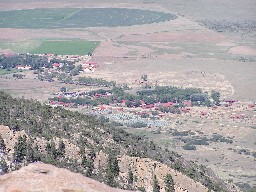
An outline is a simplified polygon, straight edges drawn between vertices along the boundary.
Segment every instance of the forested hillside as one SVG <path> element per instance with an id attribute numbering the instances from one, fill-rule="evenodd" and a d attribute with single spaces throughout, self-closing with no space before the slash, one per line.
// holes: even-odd
<path id="1" fill-rule="evenodd" d="M 212 171 L 201 165 L 197 165 L 192 162 L 188 162 L 177 154 L 157 146 L 151 141 L 141 137 L 130 134 L 119 128 L 114 126 L 110 123 L 104 122 L 104 118 L 101 119 L 76 112 L 69 111 L 59 107 L 53 108 L 48 105 L 42 104 L 36 101 L 23 99 L 16 99 L 3 92 L 0 92 L 0 124 L 7 126 L 14 132 L 25 132 L 25 134 L 18 136 L 17 142 L 15 142 L 14 149 L 8 149 L 4 140 L 0 138 L 0 151 L 2 155 L 12 151 L 12 156 L 8 158 L 2 159 L 0 164 L 2 172 L 6 172 L 17 169 L 31 162 L 40 161 L 78 172 L 114 187 L 129 189 L 139 189 L 143 191 L 148 186 L 140 186 L 136 185 L 136 181 L 135 174 L 129 169 L 127 177 L 123 177 L 120 172 L 120 165 L 118 158 L 124 155 L 131 157 L 149 158 L 162 163 L 186 175 L 196 181 L 198 181 L 209 189 L 216 191 L 230 191 L 231 185 L 225 182 L 212 173 Z M 170 179 L 166 181 L 166 186 L 170 187 Z M 153 178 L 156 183 L 156 191 L 158 181 Z M 98 163 L 96 167 L 96 159 Z"/>

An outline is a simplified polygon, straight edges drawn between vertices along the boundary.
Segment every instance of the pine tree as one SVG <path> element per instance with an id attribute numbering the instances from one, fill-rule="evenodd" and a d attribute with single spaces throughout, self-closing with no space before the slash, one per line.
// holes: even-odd
<path id="1" fill-rule="evenodd" d="M 5 152 L 6 148 L 5 142 L 4 141 L 2 137 L 1 136 L 0 134 L 0 152 Z"/>
<path id="2" fill-rule="evenodd" d="M 27 138 L 24 134 L 24 136 L 19 136 L 18 138 L 18 142 L 16 142 L 14 148 L 14 152 L 13 156 L 14 158 L 14 162 L 21 163 L 24 159 L 26 155 L 27 147 Z"/>
<path id="3" fill-rule="evenodd" d="M 165 191 L 168 192 L 175 192 L 174 186 L 174 182 L 172 177 L 171 174 L 167 174 L 164 181 L 165 183 Z"/>
<path id="4" fill-rule="evenodd" d="M 26 158 L 27 162 L 35 162 L 36 161 L 35 157 L 34 150 L 32 147 L 32 143 L 29 143 L 27 147 L 27 151 Z"/>
<path id="5" fill-rule="evenodd" d="M 154 175 L 153 182 L 153 192 L 160 192 L 160 186 L 158 181 L 156 177 L 156 175 Z"/>
<path id="6" fill-rule="evenodd" d="M 146 192 L 146 189 L 142 186 L 137 188 L 139 189 L 138 190 L 142 192 Z"/>
<path id="7" fill-rule="evenodd" d="M 83 156 L 81 165 L 82 165 L 83 168 L 86 169 L 86 173 L 84 174 L 88 177 L 91 177 L 92 175 L 92 174 L 94 167 L 93 160 L 91 159 L 87 159 L 86 156 Z"/>
<path id="8" fill-rule="evenodd" d="M 48 161 L 51 161 L 49 162 L 55 161 L 58 155 L 57 150 L 55 144 L 53 140 L 50 141 L 52 142 L 48 143 L 47 142 L 46 149 L 48 156 Z"/>
<path id="9" fill-rule="evenodd" d="M 133 184 L 133 179 L 134 181 L 133 174 L 133 173 L 129 167 L 128 176 L 128 184 Z"/>
<path id="10" fill-rule="evenodd" d="M 58 148 L 58 152 L 57 152 L 59 157 L 64 157 L 65 153 L 65 145 L 63 141 L 61 140 L 59 143 Z"/>
<path id="11" fill-rule="evenodd" d="M 107 184 L 113 187 L 115 187 L 116 183 L 115 185 L 114 178 L 119 175 L 119 170 L 118 161 L 116 157 L 117 156 L 111 155 L 109 155 L 107 168 L 106 173 L 106 178 Z"/>
<path id="12" fill-rule="evenodd" d="M 7 173 L 8 171 L 8 166 L 5 160 L 2 159 L 0 162 L 0 170 L 2 170 L 2 173 Z"/>

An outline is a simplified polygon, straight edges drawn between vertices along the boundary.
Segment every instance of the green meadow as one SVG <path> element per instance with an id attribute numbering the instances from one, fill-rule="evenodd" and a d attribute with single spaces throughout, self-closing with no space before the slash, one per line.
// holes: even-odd
<path id="1" fill-rule="evenodd" d="M 93 41 L 83 41 L 74 40 L 70 41 L 44 41 L 30 53 L 35 54 L 42 54 L 46 53 L 48 54 L 67 55 L 84 55 L 90 53 L 92 53 L 97 46 L 99 45 L 99 42 Z"/>
<path id="2" fill-rule="evenodd" d="M 162 22 L 172 20 L 176 18 L 176 15 L 168 13 L 153 11 L 136 9 L 116 8 L 85 8 L 81 9 L 75 8 L 68 9 L 64 8 L 62 9 L 28 9 L 20 10 L 4 11 L 0 11 L 0 28 L 15 28 L 38 29 L 45 29 L 68 28 L 76 28 L 99 27 L 106 26 L 110 27 L 123 26 L 128 26 L 146 24 Z"/>

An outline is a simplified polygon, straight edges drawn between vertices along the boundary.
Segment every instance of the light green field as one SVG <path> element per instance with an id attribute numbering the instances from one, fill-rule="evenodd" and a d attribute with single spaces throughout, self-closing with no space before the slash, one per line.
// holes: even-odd
<path id="1" fill-rule="evenodd" d="M 76 39 L 71 39 L 73 40 L 31 40 L 19 42 L 1 42 L 0 45 L 0 49 L 8 49 L 14 52 L 19 53 L 43 54 L 45 53 L 49 54 L 68 55 L 84 55 L 93 52 L 95 48 L 99 45 L 99 42 L 95 41 L 84 41 Z"/>
<path id="2" fill-rule="evenodd" d="M 30 53 L 35 54 L 42 54 L 46 53 L 49 54 L 68 55 L 68 54 L 73 55 L 84 55 L 90 53 L 92 53 L 94 50 L 99 44 L 99 42 L 91 41 L 82 41 L 74 40 L 76 41 L 71 40 L 73 41 L 44 41 L 36 48 Z"/>
<path id="3" fill-rule="evenodd" d="M 11 42 L 13 41 L 9 42 L 0 42 L 0 49 L 8 49 L 14 52 L 19 53 L 29 53 L 41 44 L 41 41 L 33 40 L 27 40 L 28 41 Z"/>

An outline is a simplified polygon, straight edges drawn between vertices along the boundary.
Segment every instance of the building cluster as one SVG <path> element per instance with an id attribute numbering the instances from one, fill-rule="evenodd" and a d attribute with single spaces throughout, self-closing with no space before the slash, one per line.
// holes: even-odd
<path id="1" fill-rule="evenodd" d="M 64 55 L 46 54 L 37 54 L 35 55 L 47 57 L 49 63 L 53 60 L 55 60 L 73 62 L 75 66 L 81 65 L 82 67 L 82 72 L 89 73 L 93 73 L 98 66 L 98 63 L 94 61 L 91 61 L 92 57 L 89 55 Z M 16 69 L 21 70 L 30 70 L 33 68 L 29 65 L 18 65 L 17 64 Z M 54 62 L 52 71 L 55 71 L 62 67 L 65 64 L 60 62 L 61 63 L 55 63 Z"/>

